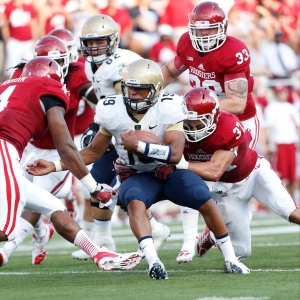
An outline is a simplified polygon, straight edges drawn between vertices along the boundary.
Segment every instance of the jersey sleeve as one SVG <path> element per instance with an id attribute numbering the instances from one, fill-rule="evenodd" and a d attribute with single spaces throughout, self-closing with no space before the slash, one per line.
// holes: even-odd
<path id="1" fill-rule="evenodd" d="M 185 112 L 185 108 L 183 99 L 181 96 L 173 94 L 161 94 L 156 105 L 156 113 L 155 118 L 157 118 L 158 122 L 169 125 L 173 125 L 183 121 L 186 117 Z"/>
<path id="2" fill-rule="evenodd" d="M 71 63 L 69 66 L 68 74 L 66 80 L 68 83 L 68 89 L 73 93 L 79 97 L 80 89 L 82 86 L 90 81 L 87 77 L 85 71 L 84 66 L 85 65 L 79 62 L 74 62 L 76 63 Z"/>
<path id="3" fill-rule="evenodd" d="M 247 74 L 249 70 L 251 58 L 250 57 L 250 52 L 246 45 L 241 41 L 237 39 L 231 37 L 227 37 L 230 39 L 230 43 L 224 44 L 226 46 L 223 51 L 221 51 L 219 55 L 222 55 L 223 59 L 221 60 L 223 63 L 222 69 L 227 71 L 224 75 L 224 82 L 226 82 L 239 79 L 243 79 L 247 80 Z"/>
<path id="4" fill-rule="evenodd" d="M 184 33 L 180 38 L 178 42 L 177 47 L 176 55 L 174 59 L 174 65 L 177 70 L 182 72 L 188 69 L 188 66 L 185 65 L 183 60 L 182 59 L 183 52 L 186 48 L 187 43 L 189 45 L 186 41 L 188 33 Z"/>
<path id="5" fill-rule="evenodd" d="M 237 117 L 229 113 L 221 112 L 218 123 L 217 122 L 217 127 L 216 131 L 212 134 L 212 143 L 219 149 L 225 150 L 229 150 L 235 147 L 239 146 L 245 137 L 244 128 L 243 126 Z"/>

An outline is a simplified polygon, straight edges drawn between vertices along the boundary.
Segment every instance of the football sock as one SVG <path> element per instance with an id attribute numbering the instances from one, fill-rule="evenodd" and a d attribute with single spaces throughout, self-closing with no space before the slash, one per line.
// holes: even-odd
<path id="1" fill-rule="evenodd" d="M 218 247 L 221 251 L 224 257 L 224 260 L 227 261 L 231 261 L 236 259 L 236 256 L 232 245 L 231 240 L 227 232 L 226 234 L 220 237 L 216 237 L 216 242 Z"/>
<path id="2" fill-rule="evenodd" d="M 78 247 L 84 251 L 89 255 L 92 257 L 94 257 L 97 253 L 101 252 L 100 248 L 97 247 L 88 237 L 84 232 L 83 230 L 80 230 L 77 234 L 74 241 L 74 245 Z M 104 247 L 103 249 L 105 249 Z M 107 252 L 107 249 L 106 250 Z"/>
<path id="3" fill-rule="evenodd" d="M 148 261 L 149 265 L 151 265 L 153 261 L 158 260 L 157 252 L 156 252 L 153 241 L 152 236 L 146 236 L 142 238 L 139 241 L 140 248 L 143 252 L 147 261 Z"/>
<path id="4" fill-rule="evenodd" d="M 28 235 L 32 232 L 33 228 L 32 224 L 31 224 L 27 221 L 21 217 L 20 217 L 18 221 L 19 223 L 18 231 L 17 235 L 15 239 L 9 242 L 6 242 L 3 248 L 10 253 L 12 253 L 24 240 Z"/>
<path id="5" fill-rule="evenodd" d="M 94 222 L 91 222 L 83 220 L 82 223 L 82 228 L 88 237 L 91 239 L 93 238 L 95 225 Z"/>
<path id="6" fill-rule="evenodd" d="M 111 220 L 104 220 L 106 221 L 99 220 L 94 218 L 95 229 L 94 230 L 94 235 L 93 240 L 95 244 L 99 246 L 109 239 L 112 239 L 111 228 Z"/>
<path id="7" fill-rule="evenodd" d="M 148 217 L 152 230 L 153 231 L 155 231 L 158 227 L 159 229 L 159 224 L 156 220 L 152 214 L 152 212 L 150 212 L 150 214 L 149 219 Z"/>
<path id="8" fill-rule="evenodd" d="M 43 221 L 42 216 L 41 216 L 38 221 L 34 226 L 33 229 L 34 229 L 34 233 L 37 238 L 41 238 L 41 237 L 45 236 L 45 235 L 47 231 L 46 226 Z"/>
<path id="9" fill-rule="evenodd" d="M 196 210 L 186 207 L 182 207 L 181 205 L 180 210 L 182 220 L 184 237 L 184 243 L 188 243 L 194 245 L 196 237 L 198 234 L 198 226 L 199 212 Z"/>

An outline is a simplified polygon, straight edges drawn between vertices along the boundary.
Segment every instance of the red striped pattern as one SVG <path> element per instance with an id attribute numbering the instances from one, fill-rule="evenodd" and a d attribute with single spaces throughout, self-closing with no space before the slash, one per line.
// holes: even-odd
<path id="1" fill-rule="evenodd" d="M 16 223 L 16 219 L 18 208 L 20 201 L 20 190 L 13 170 L 12 163 L 9 152 L 7 142 L 3 140 L 0 140 L 0 148 L 1 158 L 3 165 L 3 170 L 5 177 L 6 196 L 7 204 L 7 213 L 6 222 L 2 231 L 8 236 L 12 233 L 15 228 Z"/>

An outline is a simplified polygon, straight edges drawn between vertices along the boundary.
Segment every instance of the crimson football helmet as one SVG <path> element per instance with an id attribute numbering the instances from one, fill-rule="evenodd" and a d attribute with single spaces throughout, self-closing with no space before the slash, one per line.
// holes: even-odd
<path id="1" fill-rule="evenodd" d="M 21 77 L 28 77 L 33 76 L 44 77 L 48 77 L 58 81 L 62 83 L 63 84 L 64 77 L 63 74 L 62 69 L 58 63 L 54 60 L 48 57 L 36 57 L 27 62 L 24 67 L 22 73 Z"/>
<path id="2" fill-rule="evenodd" d="M 78 59 L 78 53 L 77 49 L 76 40 L 72 32 L 67 29 L 61 28 L 57 29 L 54 29 L 48 33 L 48 35 L 55 36 L 59 38 L 66 44 L 68 51 L 70 55 L 70 59 L 69 57 L 70 62 L 76 62 Z"/>
<path id="3" fill-rule="evenodd" d="M 214 50 L 222 46 L 226 39 L 226 35 L 227 31 L 228 21 L 224 11 L 219 5 L 220 4 L 210 1 L 206 1 L 208 2 L 203 2 L 194 7 L 194 8 L 189 16 L 189 24 L 188 22 L 189 35 L 193 45 L 194 49 L 200 52 L 209 52 Z M 208 31 L 212 29 L 216 29 L 216 33 L 212 34 Z"/>
<path id="4" fill-rule="evenodd" d="M 40 56 L 51 58 L 55 60 L 61 65 L 63 72 L 64 76 L 66 76 L 68 72 L 69 60 L 69 55 L 67 47 L 63 41 L 59 38 L 55 36 L 48 35 L 43 37 L 37 41 L 34 47 L 34 57 Z"/>
<path id="5" fill-rule="evenodd" d="M 212 90 L 205 88 L 199 87 L 201 88 L 194 88 L 188 91 L 184 96 L 185 103 L 188 111 L 187 113 L 187 117 L 184 123 L 184 134 L 186 138 L 189 142 L 198 142 L 210 135 L 215 131 L 219 115 L 219 101 L 216 95 Z M 198 130 L 191 130 L 188 120 L 195 121 L 200 121 L 198 125 L 200 125 Z"/>

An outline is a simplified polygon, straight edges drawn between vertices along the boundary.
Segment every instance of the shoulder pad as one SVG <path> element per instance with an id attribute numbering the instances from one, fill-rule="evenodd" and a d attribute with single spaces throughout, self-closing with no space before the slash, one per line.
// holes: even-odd
<path id="1" fill-rule="evenodd" d="M 158 121 L 164 124 L 168 124 L 172 125 L 182 121 L 185 119 L 185 107 L 183 97 L 180 96 L 175 94 L 167 94 L 161 93 L 158 99 L 156 106 L 156 116 Z"/>
<path id="2" fill-rule="evenodd" d="M 105 98 L 98 101 L 95 111 L 95 115 L 94 119 L 95 123 L 102 124 L 100 125 L 104 128 L 111 129 L 111 130 L 117 126 L 120 120 L 120 115 L 123 114 L 124 109 L 126 111 L 122 95 L 112 95 L 114 96 L 109 96 Z"/>

